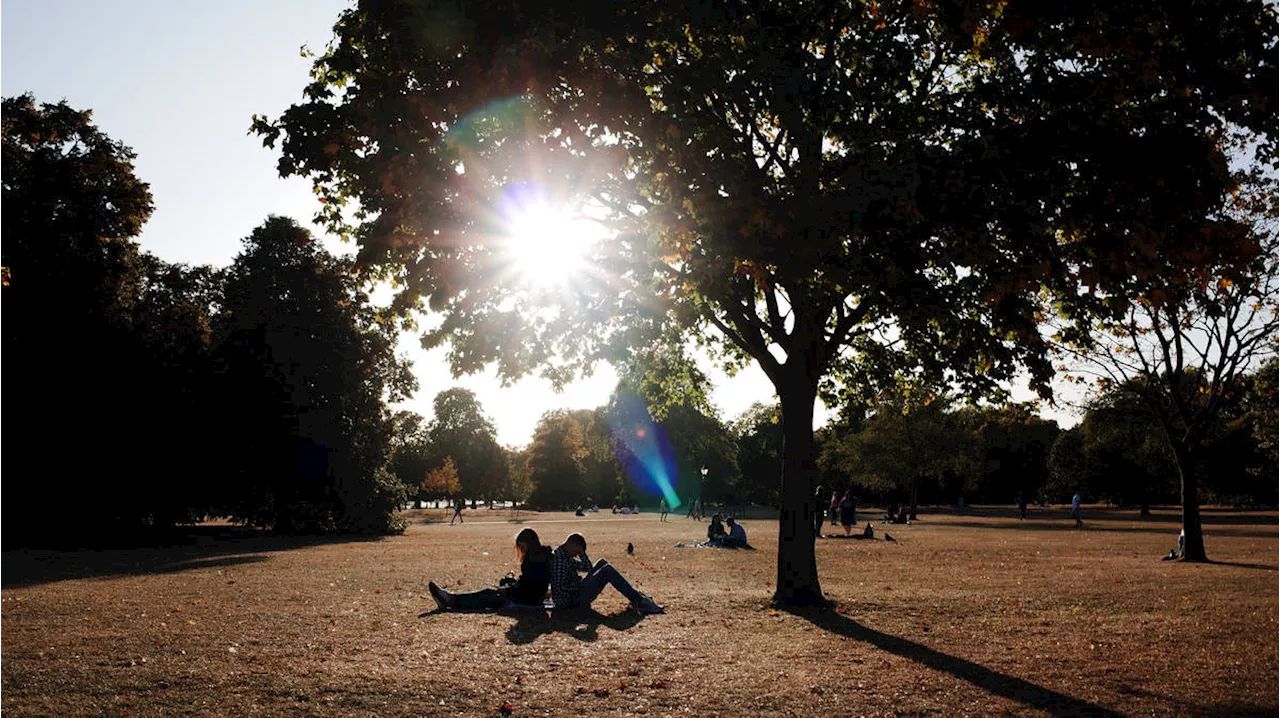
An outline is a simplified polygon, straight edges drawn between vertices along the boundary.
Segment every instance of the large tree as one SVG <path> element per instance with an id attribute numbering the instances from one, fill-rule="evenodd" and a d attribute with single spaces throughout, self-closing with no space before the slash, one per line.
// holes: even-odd
<path id="1" fill-rule="evenodd" d="M 237 519 L 289 533 L 327 531 L 385 532 L 403 527 L 394 515 L 406 503 L 405 485 L 384 469 L 390 454 L 394 423 L 386 403 L 404 398 L 415 386 L 406 362 L 396 357 L 393 329 L 383 324 L 350 273 L 348 260 L 330 255 L 310 233 L 288 218 L 271 217 L 245 239 L 243 250 L 228 271 L 218 321 L 215 357 L 223 389 L 220 400 L 223 427 L 216 459 L 225 465 L 226 509 Z"/>
<path id="2" fill-rule="evenodd" d="M 3 323 L 4 469 L 11 478 L 35 467 L 35 475 L 16 481 L 27 486 L 27 503 L 12 502 L 5 514 L 5 540 L 12 545 L 61 536 L 98 543 L 112 539 L 113 531 L 148 523 L 156 494 L 169 488 L 141 469 L 153 456 L 149 438 L 134 422 L 146 416 L 142 400 L 149 387 L 136 385 L 153 366 L 133 329 L 134 313 L 148 278 L 142 255 L 134 240 L 154 208 L 148 185 L 135 175 L 132 150 L 98 130 L 89 111 L 74 110 L 64 102 L 38 104 L 30 94 L 3 99 L 3 243 L 0 254 L 3 271 Z M 93 501 L 95 509 L 71 526 L 45 519 L 47 509 L 68 498 Z M 103 480 L 107 474 L 123 479 Z"/>
<path id="3" fill-rule="evenodd" d="M 1245 377 L 1277 353 L 1276 339 L 1280 326 L 1280 304 L 1277 300 L 1280 239 L 1278 228 L 1277 162 L 1273 147 L 1261 149 L 1266 162 L 1252 164 L 1240 174 L 1239 192 L 1208 210 L 1188 210 L 1180 220 L 1198 231 L 1206 245 L 1218 241 L 1228 252 L 1183 277 L 1161 273 L 1139 277 L 1132 296 L 1113 296 L 1123 311 L 1103 317 L 1086 333 L 1071 327 L 1056 334 L 1056 346 L 1075 379 L 1091 379 L 1101 390 L 1124 390 L 1141 402 L 1161 430 L 1173 456 L 1181 488 L 1182 522 L 1186 539 L 1184 561 L 1207 561 L 1200 521 L 1200 478 L 1196 466 L 1208 441 L 1246 389 Z"/>
<path id="4" fill-rule="evenodd" d="M 820 390 L 919 379 L 982 393 L 1024 366 L 1043 391 L 1052 371 L 1038 327 L 1038 299 L 1047 294 L 1075 321 L 1111 308 L 1080 289 L 1085 284 L 1122 294 L 1133 276 L 1205 263 L 1220 247 L 1165 228 L 1162 212 L 1214 200 L 1231 189 L 1220 151 L 1206 131 L 1228 121 L 1270 133 L 1275 123 L 1275 12 L 1260 0 L 1169 5 L 1155 0 L 1078 4 L 898 0 L 893 2 L 529 3 L 495 0 L 468 2 L 364 1 L 340 17 L 333 46 L 316 60 L 303 102 L 254 126 L 268 145 L 282 145 L 281 173 L 312 176 L 331 228 L 360 242 L 362 263 L 402 285 L 401 309 L 427 304 L 443 315 L 425 343 L 449 343 L 455 370 L 472 371 L 494 361 L 505 377 L 542 367 L 558 380 L 573 366 L 611 355 L 616 344 L 649 341 L 666 323 L 691 333 L 730 361 L 755 361 L 772 381 L 782 406 L 784 443 L 776 599 L 797 605 L 822 600 L 812 543 L 813 407 Z M 532 187 L 557 200 L 590 201 L 615 234 L 592 251 L 589 271 L 559 294 L 519 280 L 502 226 L 503 206 Z"/>
<path id="5" fill-rule="evenodd" d="M 456 387 L 438 393 L 433 400 L 434 414 L 426 429 L 432 452 L 434 465 L 439 465 L 447 457 L 452 457 L 463 494 L 473 500 L 479 499 L 492 500 L 500 496 L 505 485 L 506 461 L 496 437 L 496 430 L 474 393 L 466 389 Z"/>
<path id="6" fill-rule="evenodd" d="M 584 458 L 588 455 L 580 419 L 567 409 L 545 412 L 537 424 L 532 441 L 526 451 L 526 463 L 533 488 L 527 502 L 535 508 L 561 510 L 579 505 L 584 501 L 586 494 Z"/>

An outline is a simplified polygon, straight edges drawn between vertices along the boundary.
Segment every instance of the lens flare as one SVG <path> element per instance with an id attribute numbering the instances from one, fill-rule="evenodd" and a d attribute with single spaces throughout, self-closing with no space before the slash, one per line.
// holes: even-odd
<path id="1" fill-rule="evenodd" d="M 636 397 L 624 396 L 619 399 L 619 410 L 610 419 L 610 429 L 621 445 L 617 450 L 617 458 L 629 477 L 636 486 L 650 495 L 664 497 L 673 510 L 682 504 L 674 488 L 677 471 L 671 444 L 663 428 L 652 421 L 645 406 Z"/>

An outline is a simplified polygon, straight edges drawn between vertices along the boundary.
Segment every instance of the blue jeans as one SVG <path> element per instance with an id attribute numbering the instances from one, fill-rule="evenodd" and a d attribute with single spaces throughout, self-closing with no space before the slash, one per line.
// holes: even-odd
<path id="1" fill-rule="evenodd" d="M 642 595 L 611 565 L 604 559 L 599 559 L 584 578 L 578 597 L 578 605 L 585 608 L 590 606 L 591 602 L 595 600 L 607 585 L 612 585 L 628 599 L 634 603 L 643 599 Z"/>

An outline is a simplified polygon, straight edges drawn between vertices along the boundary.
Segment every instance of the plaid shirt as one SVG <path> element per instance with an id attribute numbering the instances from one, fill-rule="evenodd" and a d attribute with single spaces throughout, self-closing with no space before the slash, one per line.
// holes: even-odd
<path id="1" fill-rule="evenodd" d="M 563 545 L 553 551 L 550 562 L 550 586 L 553 603 L 558 609 L 576 606 L 583 580 L 579 574 L 590 569 L 591 563 L 585 552 L 575 559 L 569 556 Z"/>

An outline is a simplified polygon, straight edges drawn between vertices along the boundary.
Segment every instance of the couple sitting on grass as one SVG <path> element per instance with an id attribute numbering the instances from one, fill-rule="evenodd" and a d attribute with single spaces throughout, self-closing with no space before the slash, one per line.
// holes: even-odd
<path id="1" fill-rule="evenodd" d="M 661 614 L 664 609 L 646 595 L 637 591 L 607 560 L 601 559 L 593 565 L 586 553 L 586 540 L 581 534 L 573 533 L 554 551 L 542 544 L 536 532 L 530 528 L 523 528 L 516 537 L 515 549 L 520 561 L 521 574 L 518 578 L 511 574 L 500 581 L 499 587 L 463 593 L 451 593 L 430 582 L 429 589 L 440 610 L 482 610 L 509 607 L 529 607 L 542 608 L 549 587 L 554 608 L 588 608 L 607 585 L 612 585 L 630 600 L 633 608 L 643 614 Z"/>

